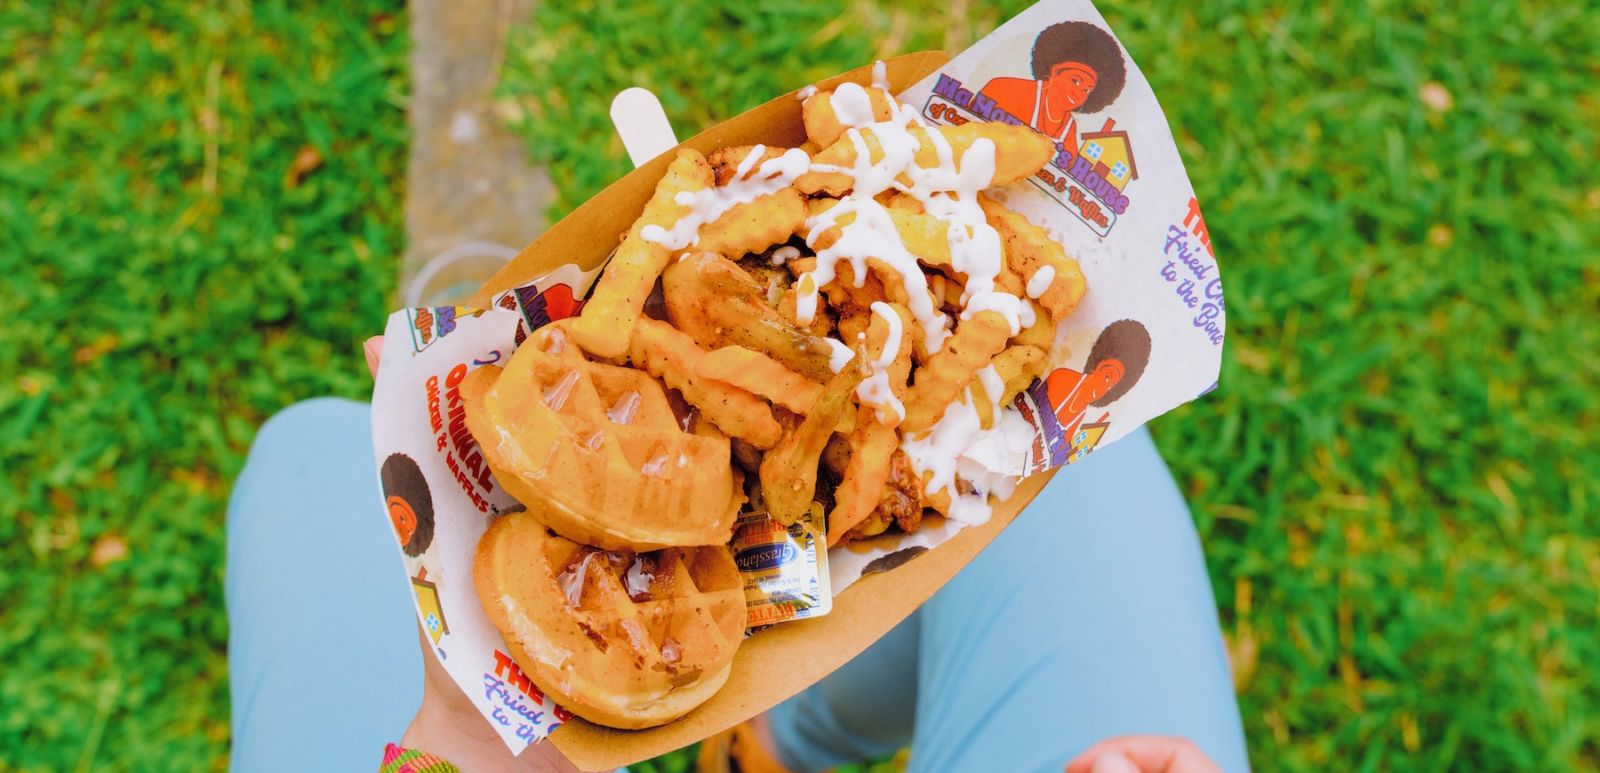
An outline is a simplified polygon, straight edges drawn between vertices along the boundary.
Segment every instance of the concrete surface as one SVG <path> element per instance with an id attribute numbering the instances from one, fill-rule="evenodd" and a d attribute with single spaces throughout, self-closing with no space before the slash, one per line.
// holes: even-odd
<path id="1" fill-rule="evenodd" d="M 412 0 L 410 10 L 412 94 L 409 115 L 412 138 L 407 181 L 406 208 L 407 249 L 402 261 L 400 290 L 402 302 L 412 279 L 432 257 L 471 242 L 485 242 L 519 250 L 544 229 L 544 210 L 550 199 L 550 183 L 543 171 L 528 165 L 520 140 L 500 126 L 489 108 L 500 70 L 508 30 L 531 14 L 534 0 Z M 485 278 L 485 260 L 467 260 L 427 284 L 435 289 L 430 304 L 460 299 L 439 296 L 439 288 L 473 288 Z"/>

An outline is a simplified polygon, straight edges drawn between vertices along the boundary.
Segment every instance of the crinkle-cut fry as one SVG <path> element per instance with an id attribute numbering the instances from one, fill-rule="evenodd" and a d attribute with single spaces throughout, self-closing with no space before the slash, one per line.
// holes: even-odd
<path id="1" fill-rule="evenodd" d="M 836 265 L 836 279 L 821 288 L 823 293 L 828 299 L 829 305 L 838 310 L 842 315 L 848 311 L 864 311 L 869 309 L 872 302 L 887 298 L 887 289 L 880 278 L 880 272 L 867 271 L 864 280 L 858 282 L 852 266 L 847 262 L 841 262 Z M 885 264 L 882 270 L 893 272 Z"/>
<path id="2" fill-rule="evenodd" d="M 999 402 L 1002 406 L 1009 405 L 1015 397 L 1043 373 L 1048 363 L 1046 350 L 1030 345 L 1012 345 L 993 358 L 990 363 L 1004 386 L 1004 391 Z"/>
<path id="3" fill-rule="evenodd" d="M 898 445 L 898 436 L 894 429 L 872 420 L 861 420 L 850 438 L 851 454 L 840 483 L 835 492 L 835 508 L 827 517 L 828 545 L 834 544 L 877 509 L 889 474 L 891 457 Z"/>
<path id="4" fill-rule="evenodd" d="M 836 426 L 851 403 L 851 395 L 864 376 L 860 367 L 847 366 L 830 380 L 798 426 L 784 436 L 764 457 L 759 468 L 762 495 L 770 515 L 781 524 L 792 524 L 809 509 L 814 495 L 820 457 Z M 858 349 L 857 360 L 865 354 Z"/>
<path id="5" fill-rule="evenodd" d="M 848 262 L 837 263 L 835 281 L 822 289 L 826 292 L 835 285 L 850 295 L 850 301 L 858 305 L 870 305 L 870 301 L 887 299 L 899 304 L 909 306 L 904 283 L 891 265 L 875 257 L 866 260 L 871 273 L 865 283 L 858 283 Z M 903 211 L 890 212 L 906 246 L 914 255 L 921 257 L 920 249 L 932 256 L 929 262 L 948 266 L 951 261 L 948 244 L 947 225 L 936 217 Z M 839 239 L 845 227 L 853 223 L 856 217 L 855 213 L 846 213 L 827 227 L 808 237 L 808 243 L 816 250 L 827 249 Z M 826 212 L 839 202 L 829 199 L 812 200 L 809 206 L 814 217 Z M 860 284 L 870 284 L 875 277 L 881 284 L 881 288 L 871 288 L 868 299 L 850 290 Z M 900 218 L 905 218 L 907 231 L 901 231 Z M 908 235 L 913 238 L 914 242 L 905 240 Z M 926 282 L 914 283 L 926 287 Z M 829 301 L 838 304 L 831 295 Z"/>
<path id="6" fill-rule="evenodd" d="M 630 350 L 632 363 L 675 389 L 707 419 L 728 435 L 740 438 L 759 448 L 770 449 L 779 442 L 782 430 L 768 405 L 753 394 L 725 383 L 702 378 L 698 373 L 698 362 L 708 354 L 686 334 L 659 320 L 640 318 L 634 328 Z"/>
<path id="7" fill-rule="evenodd" d="M 889 214 L 895 228 L 907 250 L 925 265 L 948 271 L 954 271 L 949 242 L 949 223 L 929 214 L 901 209 L 890 209 Z"/>
<path id="8" fill-rule="evenodd" d="M 832 350 L 823 338 L 795 325 L 766 301 L 766 291 L 737 263 L 712 253 L 693 253 L 669 265 L 662 277 L 664 299 L 668 315 L 674 326 L 688 334 L 707 350 L 735 343 L 762 352 L 803 376 L 821 383 L 834 376 L 829 364 Z"/>
<path id="9" fill-rule="evenodd" d="M 715 184 L 724 187 L 736 179 L 738 170 L 749 158 L 750 154 L 756 150 L 758 146 L 752 145 L 727 146 L 713 150 L 706 155 L 706 160 L 713 172 Z M 741 179 L 749 179 L 757 174 L 762 163 L 780 157 L 789 149 L 780 147 L 762 145 L 760 154 L 748 166 L 745 173 Z"/>
<path id="10" fill-rule="evenodd" d="M 1048 286 L 1037 299 L 1055 321 L 1060 321 L 1070 314 L 1080 302 L 1086 290 L 1086 282 L 1077 261 L 1067 257 L 1061 245 L 1050 237 L 1047 232 L 1020 214 L 980 194 L 980 204 L 991 226 L 997 230 L 1001 238 L 1006 263 L 1026 285 L 1038 271 L 1048 266 L 1054 274 Z"/>
<path id="11" fill-rule="evenodd" d="M 742 346 L 732 345 L 713 350 L 699 359 L 695 372 L 701 378 L 728 384 L 769 400 L 774 404 L 796 413 L 806 412 L 822 391 L 822 386 L 799 375 L 764 354 Z"/>
<path id="12" fill-rule="evenodd" d="M 1012 345 L 1035 346 L 1047 352 L 1051 349 L 1054 343 L 1056 327 L 1056 321 L 1050 313 L 1039 305 L 1036 301 L 1024 300 L 1033 308 L 1035 323 L 1024 328 L 1015 336 L 1011 340 Z"/>
<path id="13" fill-rule="evenodd" d="M 834 90 L 815 92 L 802 103 L 802 118 L 808 140 L 820 149 L 835 143 L 847 128 L 840 121 L 833 102 Z M 880 88 L 862 88 L 869 100 L 873 121 L 887 121 L 892 115 L 889 96 Z"/>
<path id="14" fill-rule="evenodd" d="M 928 275 L 928 282 L 935 308 L 948 311 L 956 308 L 964 290 L 963 286 L 958 280 L 936 272 Z"/>
<path id="15" fill-rule="evenodd" d="M 1027 126 L 973 121 L 959 126 L 938 128 L 950 145 L 953 158 L 960 159 L 978 139 L 987 139 L 995 144 L 995 171 L 989 185 L 996 186 L 1027 179 L 1039 171 L 1055 154 L 1054 142 Z M 938 150 L 931 142 L 921 142 L 915 156 L 915 161 L 920 167 L 931 168 L 938 166 Z"/>
<path id="16" fill-rule="evenodd" d="M 935 252 L 934 261 L 948 265 L 950 261 L 945 223 L 929 216 L 902 210 L 897 213 L 890 210 L 890 215 L 907 249 L 915 255 L 919 255 L 916 247 Z M 834 245 L 843 233 L 843 229 L 853 223 L 858 215 L 849 211 L 821 230 L 803 229 L 801 235 L 813 250 L 824 250 Z M 819 198 L 809 200 L 807 206 L 809 214 L 808 222 L 823 215 L 840 203 L 837 199 Z M 900 221 L 897 217 L 904 218 L 910 235 L 919 241 L 915 244 L 906 241 L 908 230 L 902 230 Z M 942 245 L 942 262 L 936 257 Z"/>
<path id="17" fill-rule="evenodd" d="M 915 373 L 915 379 L 905 399 L 906 417 L 899 428 L 907 434 L 925 431 L 938 422 L 948 407 L 974 379 L 974 375 L 1003 349 L 1011 333 L 1010 325 L 1000 313 L 985 310 L 961 322 L 941 349 L 931 355 L 924 366 Z"/>
<path id="18" fill-rule="evenodd" d="M 785 188 L 749 202 L 738 204 L 715 220 L 702 226 L 699 231 L 698 249 L 733 257 L 762 251 L 773 245 L 783 243 L 798 229 L 802 229 L 807 215 L 803 197 L 794 188 Z"/>
<path id="19" fill-rule="evenodd" d="M 1027 300 L 1025 285 L 1021 278 L 1006 263 L 1002 261 L 994 281 L 994 286 L 998 290 L 1022 299 Z"/>
<path id="20" fill-rule="evenodd" d="M 925 212 L 925 206 L 916 197 L 896 191 L 890 190 L 880 195 L 880 200 L 890 212 L 899 211 L 921 214 Z"/>
<path id="21" fill-rule="evenodd" d="M 806 217 L 805 200 L 794 188 L 788 187 L 734 206 L 715 220 L 702 226 L 698 232 L 697 249 L 735 258 L 751 253 L 760 252 L 775 244 L 783 243 L 796 230 L 802 228 Z M 714 151 L 706 157 L 718 186 L 724 186 L 735 180 L 738 170 L 755 150 L 755 146 L 731 146 Z M 763 147 L 762 153 L 749 164 L 743 180 L 758 173 L 762 163 L 780 156 L 789 149 L 778 147 Z"/>
<path id="22" fill-rule="evenodd" d="M 887 303 L 899 320 L 899 341 L 895 345 L 895 356 L 886 369 L 891 392 L 897 399 L 905 401 L 909 390 L 909 380 L 912 364 L 914 321 L 909 311 L 903 304 Z M 866 333 L 869 355 L 875 360 L 881 356 L 892 332 L 891 324 L 881 315 L 873 312 Z"/>
<path id="23" fill-rule="evenodd" d="M 993 397 L 989 395 L 981 380 L 975 379 L 968 387 L 966 398 L 972 405 L 979 418 L 980 428 L 986 430 L 993 427 L 996 416 L 996 403 Z"/>
<path id="24" fill-rule="evenodd" d="M 646 224 L 670 230 L 690 210 L 674 200 L 679 193 L 702 190 L 714 184 L 712 171 L 702 154 L 685 147 L 674 158 L 642 213 L 625 236 L 570 330 L 572 338 L 585 350 L 599 357 L 618 358 L 628 351 L 633 329 L 645 301 L 673 252 L 662 245 L 644 239 L 641 233 Z"/>
<path id="25" fill-rule="evenodd" d="M 1001 185 L 1027 178 L 1037 172 L 1054 154 L 1054 145 L 1049 139 L 1027 127 L 999 123 L 974 121 L 960 126 L 935 126 L 930 131 L 938 132 L 950 146 L 951 157 L 959 161 L 978 139 L 987 140 L 994 145 L 995 169 L 989 185 Z M 853 188 L 855 179 L 847 172 L 812 171 L 799 175 L 794 186 L 807 195 L 823 193 L 836 197 Z M 854 167 L 857 153 L 854 143 L 846 132 L 839 140 L 813 156 L 813 164 L 846 168 Z M 929 129 L 913 127 L 908 130 L 918 143 L 913 162 L 924 169 L 939 166 L 939 150 L 928 136 Z M 873 162 L 881 161 L 884 151 L 874 128 L 868 127 L 858 130 Z"/>
<path id="26" fill-rule="evenodd" d="M 887 278 L 882 284 L 883 288 L 882 298 L 893 304 L 908 308 L 911 306 L 905 282 L 901 281 L 899 274 L 892 266 L 875 258 L 869 258 L 867 262 L 869 268 L 874 275 Z M 926 362 L 931 353 L 927 351 L 925 337 L 917 334 L 913 339 L 913 356 L 919 363 Z M 931 303 L 934 296 L 926 281 L 927 275 L 923 274 L 922 281 L 913 282 L 914 291 L 928 293 Z"/>

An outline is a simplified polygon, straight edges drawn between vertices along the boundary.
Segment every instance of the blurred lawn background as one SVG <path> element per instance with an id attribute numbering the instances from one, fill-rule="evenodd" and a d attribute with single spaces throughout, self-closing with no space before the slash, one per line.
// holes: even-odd
<path id="1" fill-rule="evenodd" d="M 1230 643 L 1253 760 L 1264 771 L 1600 768 L 1600 509 L 1600 453 L 1587 437 L 1600 429 L 1600 33 L 1584 5 L 1547 2 L 1184 3 L 1162 0 L 1101 7 L 1164 101 L 1226 271 L 1230 327 L 1220 391 L 1155 423 L 1156 436 L 1196 512 Z M 405 14 L 396 2 L 315 6 L 121 2 L 61 10 L 18 3 L 0 4 L 0 287 L 10 315 L 0 336 L 0 770 L 222 768 L 227 748 L 226 624 L 222 602 L 223 516 L 228 488 L 259 422 L 285 404 L 322 393 L 361 397 L 369 388 L 357 349 L 388 308 L 402 242 L 401 199 L 405 154 Z M 681 136 L 807 82 L 884 55 L 931 47 L 958 50 L 1027 2 L 575 2 L 546 2 L 512 39 L 499 107 L 558 185 L 557 216 L 628 168 L 605 113 L 612 92 L 644 84 L 661 94 Z M 682 754 L 655 767 L 684 769 Z"/>

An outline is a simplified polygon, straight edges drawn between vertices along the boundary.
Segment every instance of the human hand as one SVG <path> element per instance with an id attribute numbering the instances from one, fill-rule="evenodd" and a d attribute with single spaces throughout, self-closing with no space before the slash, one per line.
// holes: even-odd
<path id="1" fill-rule="evenodd" d="M 402 747 L 421 750 L 447 760 L 463 771 L 575 771 L 575 767 L 550 743 L 535 743 L 519 757 L 513 756 L 433 654 L 419 623 L 418 633 L 424 667 L 424 693 L 422 703 L 400 742 Z M 382 335 L 364 341 L 363 349 L 369 371 L 376 375 L 383 341 Z"/>
<path id="2" fill-rule="evenodd" d="M 1220 773 L 1220 769 L 1191 742 L 1184 738 L 1147 735 L 1132 735 L 1109 738 L 1097 743 L 1069 763 L 1064 773 Z"/>

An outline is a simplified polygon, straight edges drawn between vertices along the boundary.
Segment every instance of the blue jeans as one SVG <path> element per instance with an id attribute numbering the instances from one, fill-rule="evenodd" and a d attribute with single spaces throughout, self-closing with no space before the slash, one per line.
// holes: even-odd
<path id="1" fill-rule="evenodd" d="M 1132 732 L 1187 736 L 1227 771 L 1247 770 L 1244 743 L 1209 584 L 1186 507 L 1147 434 L 1142 431 L 1090 457 L 1055 482 L 980 556 L 911 618 L 842 669 L 770 712 L 771 725 L 786 763 L 797 770 L 819 769 L 911 746 L 911 768 L 918 770 L 1060 770 L 1066 761 L 1102 737 Z M 377 490 L 367 405 L 323 398 L 298 404 L 273 417 L 261 430 L 232 495 L 228 516 L 227 602 L 229 607 L 234 770 L 268 770 L 286 763 L 328 770 L 373 770 L 385 742 L 398 740 L 421 699 L 421 664 L 415 616 Z"/>

